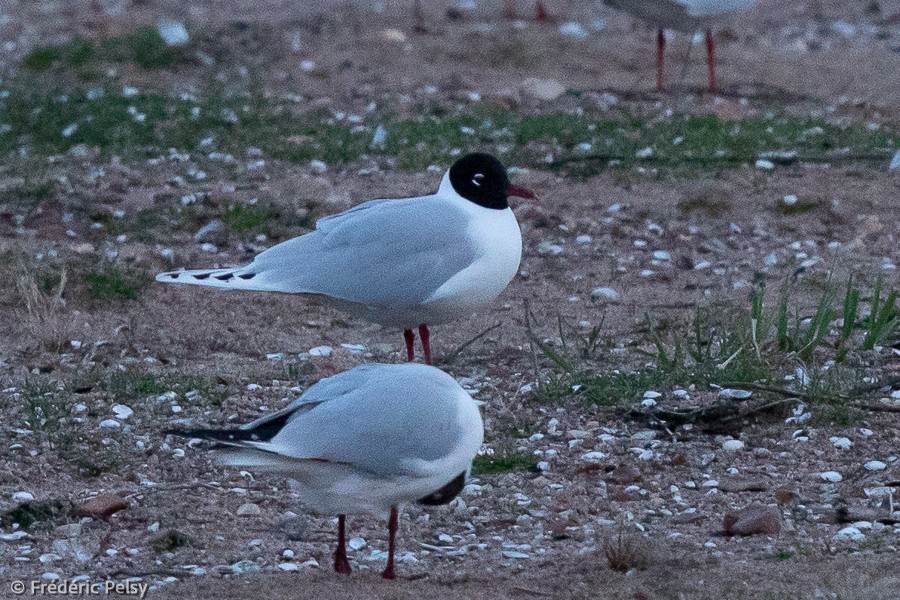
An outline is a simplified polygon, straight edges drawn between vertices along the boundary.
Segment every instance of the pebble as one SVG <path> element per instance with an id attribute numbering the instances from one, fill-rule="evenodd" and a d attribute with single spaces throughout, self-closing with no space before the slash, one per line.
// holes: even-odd
<path id="1" fill-rule="evenodd" d="M 225 568 L 238 575 L 246 573 L 260 572 L 260 566 L 254 562 L 248 559 L 244 559 L 233 564 Z"/>
<path id="2" fill-rule="evenodd" d="M 755 162 L 756 169 L 761 170 L 771 171 L 775 169 L 775 165 L 772 161 L 765 159 L 760 159 Z"/>
<path id="3" fill-rule="evenodd" d="M 29 492 L 24 491 L 20 491 L 13 494 L 12 498 L 16 501 L 23 502 L 31 501 L 35 499 L 33 494 Z"/>
<path id="4" fill-rule="evenodd" d="M 592 236 L 588 235 L 580 235 L 576 237 L 576 243 L 583 244 L 587 244 L 592 242 L 593 240 Z"/>
<path id="5" fill-rule="evenodd" d="M 102 428 L 115 429 L 121 427 L 121 424 L 117 420 L 113 419 L 106 419 L 108 420 L 101 421 L 99 425 Z"/>
<path id="6" fill-rule="evenodd" d="M 856 542 L 860 542 L 865 540 L 865 536 L 857 527 L 849 526 L 840 530 L 834 535 L 834 539 L 841 540 L 848 540 Z"/>
<path id="7" fill-rule="evenodd" d="M 743 449 L 745 445 L 743 441 L 737 440 L 728 440 L 723 443 L 722 448 L 727 451 L 737 451 Z"/>
<path id="8" fill-rule="evenodd" d="M 828 471 L 820 473 L 820 476 L 822 480 L 833 483 L 838 483 L 843 479 L 841 474 L 835 471 Z"/>
<path id="9" fill-rule="evenodd" d="M 671 255 L 668 251 L 658 250 L 653 252 L 653 258 L 657 260 L 663 261 L 667 261 L 671 260 Z"/>
<path id="10" fill-rule="evenodd" d="M 367 543 L 365 539 L 360 537 L 353 537 L 348 542 L 348 546 L 353 550 L 359 550 L 365 547 Z"/>
<path id="11" fill-rule="evenodd" d="M 324 173 L 329 169 L 326 163 L 320 160 L 314 159 L 309 162 L 309 167 L 313 172 L 317 174 L 322 174 Z"/>
<path id="12" fill-rule="evenodd" d="M 739 400 L 749 399 L 752 395 L 752 392 L 745 390 L 727 388 L 720 390 L 718 396 L 728 398 Z"/>
<path id="13" fill-rule="evenodd" d="M 900 170 L 900 149 L 894 155 L 889 165 L 889 170 L 893 171 Z"/>
<path id="14" fill-rule="evenodd" d="M 871 471 L 880 471 L 885 470 L 887 466 L 883 461 L 873 460 L 868 462 L 864 464 L 865 469 Z"/>
<path id="15" fill-rule="evenodd" d="M 592 298 L 602 298 L 615 301 L 619 300 L 620 296 L 618 292 L 611 288 L 607 287 L 599 287 L 592 290 L 591 295 Z"/>
<path id="16" fill-rule="evenodd" d="M 289 572 L 297 571 L 300 569 L 300 565 L 290 562 L 282 562 L 277 565 L 278 569 L 282 571 Z"/>
<path id="17" fill-rule="evenodd" d="M 502 554 L 503 557 L 513 559 L 527 559 L 531 556 L 522 552 L 516 551 L 503 551 Z"/>
<path id="18" fill-rule="evenodd" d="M 189 40 L 189 34 L 183 22 L 170 19 L 162 18 L 157 21 L 157 29 L 160 36 L 167 46 L 181 46 L 186 44 Z"/>
<path id="19" fill-rule="evenodd" d="M 334 349 L 330 346 L 318 346 L 310 349 L 309 354 L 316 357 L 327 357 L 331 355 Z"/>
<path id="20" fill-rule="evenodd" d="M 237 509 L 236 514 L 239 516 L 256 516 L 260 515 L 262 511 L 258 505 L 253 503 L 244 503 Z"/>
<path id="21" fill-rule="evenodd" d="M 662 394 L 656 391 L 650 390 L 644 392 L 643 397 L 643 398 L 648 399 L 656 399 L 661 398 Z"/>
<path id="22" fill-rule="evenodd" d="M 585 453 L 581 456 L 581 460 L 588 461 L 598 461 L 606 458 L 606 454 L 602 452 L 598 451 L 593 451 Z"/>
<path id="23" fill-rule="evenodd" d="M 520 89 L 522 93 L 542 101 L 552 101 L 557 99 L 564 94 L 566 90 L 565 86 L 558 81 L 553 79 L 533 78 L 527 78 L 521 84 Z"/>
<path id="24" fill-rule="evenodd" d="M 567 22 L 559 25 L 559 33 L 564 36 L 568 37 L 572 37 L 576 39 L 585 39 L 588 37 L 588 33 L 580 23 L 576 22 Z"/>
<path id="25" fill-rule="evenodd" d="M 558 244 L 555 244 L 544 241 L 539 244 L 537 248 L 538 254 L 544 255 L 549 254 L 552 256 L 556 256 L 560 254 L 564 251 L 563 247 Z"/>
<path id="26" fill-rule="evenodd" d="M 121 404 L 117 404 L 112 406 L 112 411 L 118 419 L 124 420 L 128 418 L 133 415 L 134 411 L 129 407 L 125 405 Z"/>
<path id="27" fill-rule="evenodd" d="M 830 441 L 833 446 L 842 450 L 847 450 L 851 448 L 852 444 L 851 440 L 846 437 L 831 437 Z"/>
<path id="28" fill-rule="evenodd" d="M 56 581 L 60 579 L 60 575 L 54 572 L 46 572 L 42 574 L 42 580 L 49 581 Z"/>

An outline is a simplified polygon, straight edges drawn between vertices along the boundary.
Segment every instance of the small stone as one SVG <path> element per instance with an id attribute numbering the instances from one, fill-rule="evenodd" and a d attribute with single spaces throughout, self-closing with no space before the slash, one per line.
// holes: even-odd
<path id="1" fill-rule="evenodd" d="M 360 537 L 354 537 L 349 540 L 348 545 L 352 550 L 359 550 L 368 545 L 365 539 Z"/>
<path id="2" fill-rule="evenodd" d="M 49 581 L 56 581 L 60 579 L 60 575 L 54 572 L 46 572 L 42 574 L 42 580 Z"/>
<path id="3" fill-rule="evenodd" d="M 325 173 L 328 169 L 328 165 L 323 161 L 314 159 L 309 162 L 309 167 L 313 172 L 317 174 L 321 174 Z"/>
<path id="4" fill-rule="evenodd" d="M 77 516 L 103 519 L 107 519 L 114 514 L 129 507 L 129 503 L 122 498 L 114 494 L 107 494 L 98 495 L 84 503 L 76 512 Z"/>
<path id="5" fill-rule="evenodd" d="M 592 236 L 588 235 L 580 235 L 576 237 L 576 243 L 583 244 L 588 244 L 592 242 L 593 240 Z"/>
<path id="6" fill-rule="evenodd" d="M 620 296 L 618 292 L 611 288 L 607 287 L 599 287 L 592 290 L 591 295 L 592 298 L 601 298 L 614 301 L 619 300 Z"/>
<path id="7" fill-rule="evenodd" d="M 656 391 L 650 390 L 644 392 L 643 397 L 643 398 L 648 399 L 657 399 L 663 396 L 662 395 L 662 394 Z"/>
<path id="8" fill-rule="evenodd" d="M 223 243 L 226 238 L 226 229 L 223 221 L 219 219 L 214 219 L 199 229 L 193 236 L 195 241 L 200 242 Z"/>
<path id="9" fill-rule="evenodd" d="M 236 514 L 239 516 L 259 516 L 262 512 L 260 508 L 257 504 L 251 503 L 244 503 L 237 509 Z"/>
<path id="10" fill-rule="evenodd" d="M 131 408 L 125 405 L 121 404 L 117 404 L 112 406 L 112 411 L 118 419 L 125 420 L 132 416 L 134 412 Z"/>
<path id="11" fill-rule="evenodd" d="M 603 452 L 595 451 L 585 453 L 581 456 L 581 460 L 588 461 L 598 461 L 607 457 Z"/>
<path id="12" fill-rule="evenodd" d="M 852 444 L 851 440 L 846 437 L 831 437 L 830 441 L 833 446 L 842 450 L 847 450 L 851 448 Z"/>
<path id="13" fill-rule="evenodd" d="M 565 93 L 566 89 L 561 83 L 553 79 L 529 78 L 523 81 L 520 87 L 522 93 L 542 101 L 552 101 L 557 99 Z"/>
<path id="14" fill-rule="evenodd" d="M 238 575 L 248 573 L 260 572 L 260 566 L 254 562 L 248 559 L 244 559 L 228 567 L 229 570 Z"/>
<path id="15" fill-rule="evenodd" d="M 792 206 L 798 203 L 798 196 L 791 194 L 793 195 L 785 195 L 783 198 L 783 203 L 788 206 Z"/>
<path id="16" fill-rule="evenodd" d="M 721 397 L 729 398 L 737 400 L 744 400 L 749 398 L 752 396 L 752 392 L 745 390 L 726 388 L 721 390 L 720 390 L 718 395 Z"/>
<path id="17" fill-rule="evenodd" d="M 309 349 L 309 355 L 317 357 L 327 357 L 331 355 L 333 351 L 333 348 L 329 346 L 319 346 Z"/>
<path id="18" fill-rule="evenodd" d="M 752 504 L 742 509 L 727 512 L 723 518 L 723 527 L 727 534 L 747 536 L 752 535 L 780 535 L 782 527 L 780 511 L 776 508 L 757 504 Z"/>
<path id="19" fill-rule="evenodd" d="M 167 46 L 181 46 L 186 44 L 189 40 L 189 34 L 184 24 L 180 21 L 162 18 L 157 21 L 157 31 Z"/>
<path id="20" fill-rule="evenodd" d="M 723 443 L 722 448 L 727 451 L 738 451 L 743 449 L 745 445 L 743 441 L 737 440 L 728 440 Z"/>
<path id="21" fill-rule="evenodd" d="M 843 479 L 841 474 L 835 471 L 827 471 L 820 474 L 821 479 L 827 482 L 834 483 L 838 483 Z"/>
<path id="22" fill-rule="evenodd" d="M 378 31 L 378 37 L 383 41 L 398 43 L 404 43 L 408 40 L 406 34 L 401 30 L 394 28 L 386 28 Z"/>
<path id="23" fill-rule="evenodd" d="M 29 492 L 24 491 L 20 491 L 13 494 L 12 499 L 16 501 L 23 502 L 34 501 L 34 495 Z"/>
<path id="24" fill-rule="evenodd" d="M 865 535 L 857 527 L 851 526 L 847 526 L 838 531 L 833 537 L 837 540 L 846 540 L 856 542 L 860 542 L 865 540 Z"/>
<path id="25" fill-rule="evenodd" d="M 889 170 L 894 171 L 900 169 L 900 149 L 894 155 L 889 165 Z"/>
<path id="26" fill-rule="evenodd" d="M 565 22 L 559 26 L 559 33 L 564 36 L 579 39 L 584 39 L 588 37 L 588 33 L 580 23 L 576 22 Z"/>
<path id="27" fill-rule="evenodd" d="M 653 258 L 660 261 L 671 261 L 671 253 L 662 250 L 658 250 L 653 252 Z"/>
<path id="28" fill-rule="evenodd" d="M 870 471 L 880 471 L 885 470 L 887 466 L 883 461 L 873 460 L 865 463 L 864 468 Z"/>
<path id="29" fill-rule="evenodd" d="M 531 557 L 527 554 L 522 552 L 516 551 L 511 551 L 507 550 L 502 552 L 502 556 L 506 558 L 515 559 L 527 559 Z"/>
<path id="30" fill-rule="evenodd" d="M 775 165 L 772 161 L 764 159 L 760 159 L 755 162 L 756 169 L 760 170 L 771 171 L 775 169 Z"/>
<path id="31" fill-rule="evenodd" d="M 113 419 L 106 419 L 108 420 L 101 421 L 99 425 L 101 428 L 112 429 L 116 429 L 121 427 L 121 424 L 117 420 Z"/>
<path id="32" fill-rule="evenodd" d="M 301 568 L 299 564 L 288 562 L 278 563 L 277 567 L 282 571 L 289 572 L 297 571 Z"/>

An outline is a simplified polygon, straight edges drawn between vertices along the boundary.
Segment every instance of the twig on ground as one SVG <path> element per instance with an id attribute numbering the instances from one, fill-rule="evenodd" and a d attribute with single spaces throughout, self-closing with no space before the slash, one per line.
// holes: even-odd
<path id="1" fill-rule="evenodd" d="M 474 343 L 485 336 L 492 331 L 502 326 L 502 321 L 501 321 L 483 331 L 472 338 L 465 342 L 448 355 L 441 360 L 441 364 L 450 364 L 467 348 Z"/>

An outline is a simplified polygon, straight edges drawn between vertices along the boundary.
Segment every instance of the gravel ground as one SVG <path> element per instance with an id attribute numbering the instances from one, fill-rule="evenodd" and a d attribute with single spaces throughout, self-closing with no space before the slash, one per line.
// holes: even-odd
<path id="1" fill-rule="evenodd" d="M 481 470 L 452 504 L 432 511 L 407 506 L 400 517 L 398 582 L 378 579 L 386 554 L 386 524 L 368 517 L 350 518 L 352 577 L 343 579 L 329 570 L 336 519 L 303 512 L 289 480 L 220 468 L 204 450 L 158 433 L 170 425 L 239 423 L 282 406 L 317 379 L 365 362 L 400 362 L 402 337 L 299 298 L 153 285 L 152 273 L 174 266 L 236 265 L 275 241 L 304 232 L 311 220 L 369 199 L 419 194 L 436 188 L 442 169 L 399 169 L 388 159 L 364 156 L 344 164 L 294 163 L 249 147 L 227 161 L 201 149 L 165 151 L 149 161 L 77 147 L 44 160 L 56 187 L 37 203 L 21 209 L 16 190 L 29 179 L 22 154 L 0 169 L 0 310 L 0 406 L 5 417 L 0 436 L 0 597 L 15 580 L 129 581 L 149 585 L 151 597 L 246 598 L 291 594 L 305 597 L 898 598 L 899 515 L 893 502 L 900 480 L 899 355 L 887 342 L 856 365 L 872 388 L 847 400 L 888 410 L 836 409 L 797 396 L 789 403 L 718 426 L 659 424 L 652 411 L 710 407 L 722 401 L 721 388 L 669 385 L 609 406 L 588 402 L 576 385 L 551 399 L 541 391 L 555 371 L 536 343 L 561 349 L 560 317 L 582 337 L 596 325 L 606 341 L 594 367 L 642 368 L 649 362 L 645 314 L 663 321 L 689 319 L 699 305 L 743 303 L 759 278 L 798 281 L 797 299 L 813 307 L 829 275 L 898 287 L 900 171 L 888 169 L 895 147 L 860 160 L 779 160 L 681 172 L 638 166 L 574 176 L 537 161 L 515 171 L 515 181 L 539 191 L 540 201 L 514 205 L 526 241 L 520 273 L 490 311 L 432 331 L 436 359 L 484 404 L 487 456 L 512 457 L 512 467 Z M 185 21 L 202 41 L 199 58 L 174 70 L 146 71 L 125 64 L 101 75 L 114 85 L 191 95 L 200 85 L 248 82 L 268 99 L 292 94 L 347 121 L 376 103 L 404 116 L 486 105 L 535 115 L 589 113 L 656 123 L 679 115 L 710 115 L 735 124 L 774 112 L 816 123 L 857 126 L 874 136 L 900 125 L 900 62 L 900 5 L 896 2 L 761 2 L 757 11 L 722 26 L 720 97 L 706 96 L 703 57 L 696 47 L 681 81 L 682 36 L 669 56 L 674 92 L 654 94 L 653 34 L 627 17 L 582 3 L 550 3 L 556 23 L 507 22 L 489 5 L 449 21 L 442 6 L 428 5 L 428 34 L 413 36 L 407 4 L 340 4 L 326 16 L 289 2 L 162 2 L 10 2 L 0 7 L 0 70 L 4 84 L 21 76 L 20 61 L 38 45 L 114 36 L 164 15 Z M 276 224 L 261 234 L 208 226 L 236 205 L 271 206 Z M 80 274 L 107 260 L 126 265 L 125 285 L 103 296 Z M 732 404 L 783 401 L 785 396 L 755 389 Z M 136 214 L 188 214 L 183 221 L 127 221 Z M 97 516 L 78 516 L 85 503 L 102 494 Z M 558 148 L 533 144 L 528 155 L 559 154 Z M 778 375 L 803 378 L 803 360 Z M 734 524 L 727 513 L 749 507 L 749 517 Z M 100 505 L 117 499 L 128 504 L 121 511 Z M 53 296 L 62 271 L 69 283 Z"/>

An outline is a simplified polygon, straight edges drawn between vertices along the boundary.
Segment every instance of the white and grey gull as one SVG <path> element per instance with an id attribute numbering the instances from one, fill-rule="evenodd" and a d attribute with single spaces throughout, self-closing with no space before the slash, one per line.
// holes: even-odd
<path id="1" fill-rule="evenodd" d="M 413 361 L 414 329 L 419 328 L 426 363 L 431 364 L 430 326 L 454 321 L 489 305 L 504 290 L 518 271 L 522 248 L 521 230 L 508 202 L 509 196 L 536 198 L 531 190 L 511 184 L 505 168 L 494 156 L 474 152 L 459 159 L 447 170 L 436 194 L 402 199 L 369 201 L 332 216 L 320 219 L 313 232 L 279 243 L 256 256 L 251 263 L 240 267 L 171 271 L 155 276 L 158 282 L 199 285 L 225 289 L 303 294 L 321 299 L 367 321 L 403 329 L 408 361 Z"/>
<path id="2" fill-rule="evenodd" d="M 396 365 L 375 364 L 361 366 L 319 381 L 285 408 L 235 429 L 199 429 L 171 430 L 166 433 L 216 442 L 214 448 L 222 464 L 282 474 L 298 481 L 301 501 L 318 513 L 338 514 L 338 542 L 334 557 L 335 572 L 350 573 L 345 544 L 345 514 L 366 513 L 388 518 L 389 535 L 387 564 L 382 577 L 394 579 L 395 541 L 400 505 L 411 502 L 434 506 L 448 503 L 463 489 L 468 472 L 483 440 L 483 423 L 476 402 L 451 376 L 434 367 L 409 363 Z"/>
<path id="3" fill-rule="evenodd" d="M 709 74 L 709 91 L 714 94 L 717 86 L 715 67 L 715 40 L 711 27 L 715 20 L 729 13 L 748 10 L 756 4 L 757 0 L 602 0 L 605 4 L 629 13 L 657 27 L 657 91 L 664 92 L 664 57 L 666 40 L 664 30 L 668 28 L 683 32 L 694 33 L 701 30 L 705 30 L 705 36 Z"/>

